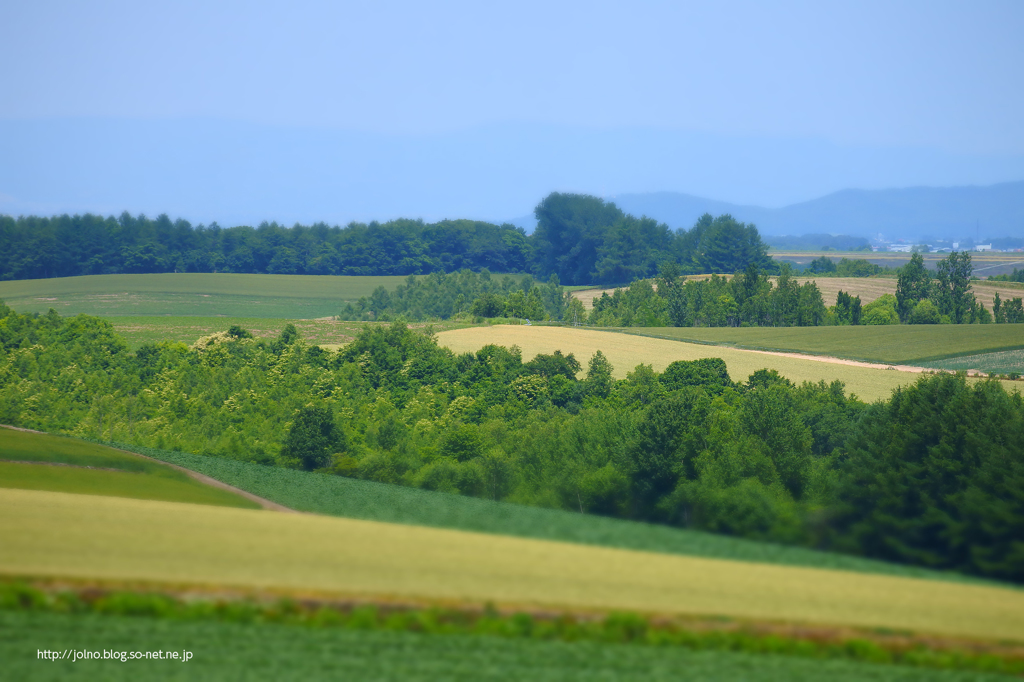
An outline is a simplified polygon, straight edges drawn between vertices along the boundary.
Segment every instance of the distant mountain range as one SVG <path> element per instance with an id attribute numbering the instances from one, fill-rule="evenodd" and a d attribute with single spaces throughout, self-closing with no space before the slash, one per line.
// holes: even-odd
<path id="1" fill-rule="evenodd" d="M 880 190 L 843 190 L 809 201 L 778 208 L 742 205 L 671 192 L 620 195 L 609 198 L 627 213 L 652 217 L 674 228 L 688 228 L 705 212 L 717 215 L 728 213 L 740 221 L 754 223 L 763 235 L 799 235 L 813 233 L 853 236 L 874 239 L 881 235 L 886 240 L 985 240 L 1002 237 L 1024 237 L 1024 182 L 1012 182 L 982 187 L 921 187 Z M 511 221 L 531 231 L 536 224 L 532 215 Z"/>

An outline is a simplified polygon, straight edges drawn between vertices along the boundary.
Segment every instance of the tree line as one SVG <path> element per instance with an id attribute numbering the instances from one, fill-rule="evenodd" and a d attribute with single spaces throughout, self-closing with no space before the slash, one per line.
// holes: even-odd
<path id="1" fill-rule="evenodd" d="M 348 304 L 340 311 L 338 317 L 345 320 L 382 321 L 398 320 L 415 321 L 470 316 L 477 318 L 513 318 L 539 320 L 550 319 L 561 320 L 566 307 L 573 299 L 560 285 L 557 275 L 552 275 L 547 283 L 539 283 L 530 275 L 515 277 L 510 275 L 494 276 L 485 269 L 478 273 L 468 270 L 452 273 L 433 273 L 425 277 L 410 276 L 392 292 L 380 286 L 369 296 Z"/>
<path id="2" fill-rule="evenodd" d="M 795 385 L 770 369 L 732 378 L 720 358 L 674 362 L 661 372 L 641 363 L 619 380 L 602 352 L 581 360 L 558 351 L 526 359 L 518 348 L 494 346 L 458 355 L 400 324 L 368 324 L 353 342 L 336 352 L 306 344 L 289 324 L 276 339 L 264 342 L 236 326 L 188 345 L 166 342 L 130 351 L 108 322 L 88 316 L 20 315 L 0 304 L 0 422 L 105 441 L 176 450 L 480 497 L 651 522 L 831 550 L 1024 582 L 1020 534 L 1024 519 L 1024 399 L 991 380 L 968 384 L 963 375 L 927 375 L 872 406 L 845 392 L 842 382 Z"/>
<path id="3" fill-rule="evenodd" d="M 850 325 L 1024 323 L 1024 301 L 1019 297 L 1004 302 L 996 294 L 991 312 L 975 298 L 972 285 L 973 273 L 970 252 L 954 252 L 939 262 L 935 274 L 927 270 L 920 255 L 915 253 L 908 264 L 897 270 L 896 295 L 886 294 L 864 305 L 859 297 L 840 290 L 835 305 L 826 307 L 819 289 L 813 281 L 798 283 L 789 264 L 781 264 L 778 277 L 770 278 L 754 264 L 732 277 L 718 276 L 698 279 L 683 277 L 675 263 L 666 263 L 658 277 L 652 280 L 640 280 L 594 300 L 593 310 L 588 313 L 581 306 L 568 304 L 565 309 L 574 322 L 616 327 L 701 326 L 795 326 Z"/>
<path id="4" fill-rule="evenodd" d="M 317 224 L 287 228 L 274 222 L 224 228 L 216 224 L 194 226 L 185 220 L 161 215 L 154 219 L 122 213 L 119 218 L 85 215 L 46 217 L 0 217 L 0 280 L 125 273 L 211 272 L 329 275 L 401 275 L 457 272 L 463 270 L 532 274 L 544 282 L 555 274 L 563 284 L 624 284 L 638 278 L 655 276 L 662 261 L 675 261 L 684 272 L 730 273 L 753 262 L 766 269 L 773 266 L 756 228 L 725 216 L 702 216 L 690 230 L 674 230 L 652 219 L 624 214 L 615 204 L 587 195 L 552 193 L 536 206 L 537 229 L 531 236 L 512 224 L 497 225 L 474 220 L 446 220 L 434 223 L 403 219 L 386 222 L 351 223 L 344 227 Z"/>

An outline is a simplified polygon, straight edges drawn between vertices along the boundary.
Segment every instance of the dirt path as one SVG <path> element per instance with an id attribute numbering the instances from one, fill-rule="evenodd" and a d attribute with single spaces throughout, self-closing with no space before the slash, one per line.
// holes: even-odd
<path id="1" fill-rule="evenodd" d="M 236 494 L 260 505 L 262 509 L 290 513 L 302 513 L 253 494 L 202 474 L 171 463 L 166 462 L 137 453 L 117 448 L 110 448 L 115 450 L 151 461 L 181 471 L 198 482 Z M 5 428 L 24 432 L 51 435 L 40 431 L 0 424 L 0 428 Z"/>

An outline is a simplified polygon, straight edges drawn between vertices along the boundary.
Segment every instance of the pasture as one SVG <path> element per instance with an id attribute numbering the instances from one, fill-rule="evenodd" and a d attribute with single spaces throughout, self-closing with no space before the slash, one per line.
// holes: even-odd
<path id="1" fill-rule="evenodd" d="M 579 513 L 535 507 L 324 474 L 261 465 L 233 460 L 146 448 L 132 448 L 143 454 L 187 468 L 274 502 L 299 511 L 350 518 L 434 527 L 643 551 L 753 562 L 853 571 L 938 580 L 980 582 L 978 578 L 841 554 L 743 539 L 725 535 Z"/>
<path id="2" fill-rule="evenodd" d="M 684 670 L 688 679 L 727 682 L 815 682 L 825 677 L 832 682 L 858 682 L 866 679 L 885 682 L 997 682 L 1006 676 L 965 671 L 926 669 L 852 661 L 761 655 L 729 651 L 697 651 L 681 648 L 608 643 L 544 641 L 464 635 L 427 635 L 405 632 L 323 629 L 271 624 L 256 625 L 224 622 L 161 620 L 134 617 L 0 611 L 0 660 L 11 679 L 143 681 L 197 679 L 214 681 L 231 680 L 304 681 L 328 676 L 356 680 L 403 680 L 407 682 L 528 680 L 570 682 L 618 682 L 678 680 Z M 41 647 L 58 643 L 81 650 L 149 651 L 156 650 L 192 651 L 194 657 L 187 665 L 173 660 L 122 663 L 118 661 L 38 661 L 35 652 Z"/>
<path id="3" fill-rule="evenodd" d="M 899 629 L 942 635 L 1019 641 L 1024 639 L 1024 592 L 1010 588 L 949 582 L 939 591 L 933 581 L 869 574 L 668 555 L 312 515 L 277 514 L 250 510 L 48 492 L 0 489 L 0 545 L 0 573 L 11 575 L 259 589 L 295 595 L 325 595 L 477 604 L 488 601 L 504 607 L 557 609 L 569 611 L 622 610 L 648 614 L 719 616 L 768 621 Z"/>
<path id="4" fill-rule="evenodd" d="M 774 369 L 795 383 L 841 380 L 845 383 L 847 393 L 853 393 L 865 401 L 887 398 L 896 387 L 914 383 L 917 374 L 823 362 L 812 359 L 774 356 L 755 352 L 592 329 L 508 325 L 447 331 L 438 334 L 438 342 L 456 352 L 474 352 L 488 344 L 508 346 L 517 345 L 522 349 L 524 359 L 559 350 L 565 353 L 573 353 L 585 368 L 587 360 L 599 349 L 613 365 L 615 378 L 622 379 L 639 364 L 651 365 L 655 371 L 663 371 L 672 361 L 719 357 L 726 362 L 730 376 L 734 381 L 744 381 L 755 371 L 765 368 Z"/>
<path id="5" fill-rule="evenodd" d="M 125 316 L 177 316 L 311 319 L 336 315 L 345 303 L 371 294 L 379 285 L 392 290 L 407 278 L 400 276 L 370 277 L 201 273 L 163 273 L 106 275 L 0 282 L 0 299 L 17 312 L 45 312 L 51 307 L 64 316 L 82 313 L 106 317 Z"/>
<path id="6" fill-rule="evenodd" d="M 805 353 L 887 364 L 918 364 L 950 358 L 1024 349 L 1024 324 L 986 325 L 900 325 L 809 327 L 687 327 L 633 328 L 618 330 L 625 333 L 695 343 L 759 350 Z M 977 368 L 973 365 L 962 369 Z"/>
<path id="7" fill-rule="evenodd" d="M 73 439 L 0 428 L 0 488 L 38 490 L 237 507 L 254 509 L 260 506 L 237 494 L 198 482 L 184 473 L 166 465 L 107 447 Z"/>

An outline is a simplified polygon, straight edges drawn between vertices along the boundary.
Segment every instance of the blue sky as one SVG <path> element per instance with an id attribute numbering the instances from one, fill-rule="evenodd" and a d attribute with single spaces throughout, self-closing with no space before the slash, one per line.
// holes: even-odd
<path id="1" fill-rule="evenodd" d="M 741 203 L 781 206 L 845 188 L 983 184 L 1024 179 L 1024 39 L 1024 2 L 694 3 L 166 3 L 34 2 L 0 4 L 0 163 L 0 213 L 163 212 L 201 222 L 302 221 L 462 216 L 496 220 L 524 215 L 550 190 L 581 191 L 610 197 L 624 192 L 677 191 Z"/>

